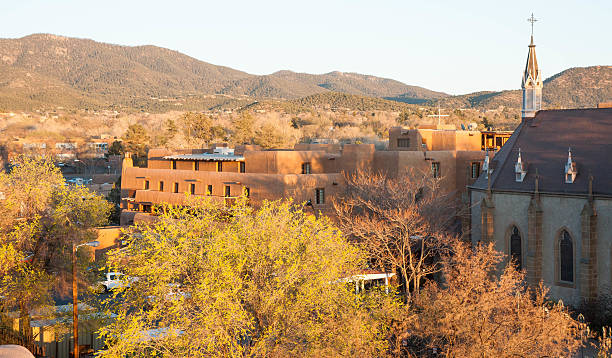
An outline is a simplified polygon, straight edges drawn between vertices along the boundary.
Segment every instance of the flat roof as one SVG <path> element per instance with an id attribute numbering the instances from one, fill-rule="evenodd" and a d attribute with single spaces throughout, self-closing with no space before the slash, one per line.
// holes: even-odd
<path id="1" fill-rule="evenodd" d="M 165 156 L 164 155 L 163 159 L 170 160 L 184 160 L 207 161 L 244 161 L 244 156 L 233 155 L 233 154 L 202 153 L 200 154 L 173 155 Z"/>

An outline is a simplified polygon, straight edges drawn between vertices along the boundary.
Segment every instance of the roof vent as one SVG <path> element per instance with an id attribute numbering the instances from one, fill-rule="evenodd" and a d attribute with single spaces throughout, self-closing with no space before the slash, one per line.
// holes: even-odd
<path id="1" fill-rule="evenodd" d="M 570 147 L 568 150 L 568 159 L 566 164 L 565 165 L 565 183 L 573 183 L 575 180 L 577 173 L 576 163 L 572 160 L 572 156 L 571 149 Z"/>
<path id="2" fill-rule="evenodd" d="M 515 165 L 515 176 L 516 174 L 515 181 L 518 182 L 523 182 L 527 172 L 525 168 L 523 161 L 522 163 L 521 151 L 519 147 L 519 151 L 517 161 Z"/>

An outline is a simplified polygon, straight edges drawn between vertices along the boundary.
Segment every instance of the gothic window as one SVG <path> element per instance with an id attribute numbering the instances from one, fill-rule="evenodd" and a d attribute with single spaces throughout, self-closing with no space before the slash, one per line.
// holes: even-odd
<path id="1" fill-rule="evenodd" d="M 515 225 L 512 228 L 510 239 L 510 258 L 511 262 L 515 265 L 518 270 L 522 270 L 522 239 L 518 229 Z"/>
<path id="2" fill-rule="evenodd" d="M 560 276 L 560 280 L 564 282 L 573 282 L 574 278 L 573 245 L 571 237 L 567 231 L 563 230 L 560 235 L 559 240 L 559 258 Z"/>

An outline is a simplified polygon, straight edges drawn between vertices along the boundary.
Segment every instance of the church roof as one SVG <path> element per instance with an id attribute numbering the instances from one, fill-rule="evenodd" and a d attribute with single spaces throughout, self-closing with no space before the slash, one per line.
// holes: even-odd
<path id="1" fill-rule="evenodd" d="M 535 50 L 535 45 L 533 39 L 533 34 L 531 37 L 531 42 L 529 46 L 529 50 L 525 70 L 523 75 L 522 86 L 524 89 L 528 85 L 530 81 L 534 84 L 541 84 L 541 77 L 537 61 Z"/>
<path id="2" fill-rule="evenodd" d="M 539 192 L 544 193 L 588 195 L 589 175 L 593 175 L 593 195 L 612 196 L 612 108 L 599 108 L 597 109 L 548 110 L 538 111 L 535 117 L 523 121 L 491 162 L 491 187 L 492 191 L 534 192 L 536 169 L 539 175 Z M 572 158 L 576 165 L 577 175 L 573 183 L 565 183 L 564 174 L 570 146 Z M 515 165 L 520 147 L 522 161 L 527 173 L 523 181 L 518 183 L 515 179 Z M 470 188 L 483 190 L 487 190 L 488 180 L 482 174 Z"/>

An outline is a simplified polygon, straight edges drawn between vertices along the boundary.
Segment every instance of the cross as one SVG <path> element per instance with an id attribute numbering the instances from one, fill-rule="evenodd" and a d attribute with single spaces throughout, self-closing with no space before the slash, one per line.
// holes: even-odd
<path id="1" fill-rule="evenodd" d="M 527 21 L 531 23 L 531 34 L 533 37 L 533 26 L 536 21 L 538 21 L 534 16 L 534 14 L 532 13 L 530 18 L 527 19 Z"/>
<path id="2" fill-rule="evenodd" d="M 441 113 L 441 109 L 439 103 L 438 105 L 438 114 L 436 115 L 428 115 L 428 117 L 438 117 L 438 126 L 440 125 L 440 121 L 441 117 L 447 117 L 450 115 L 442 115 Z"/>

